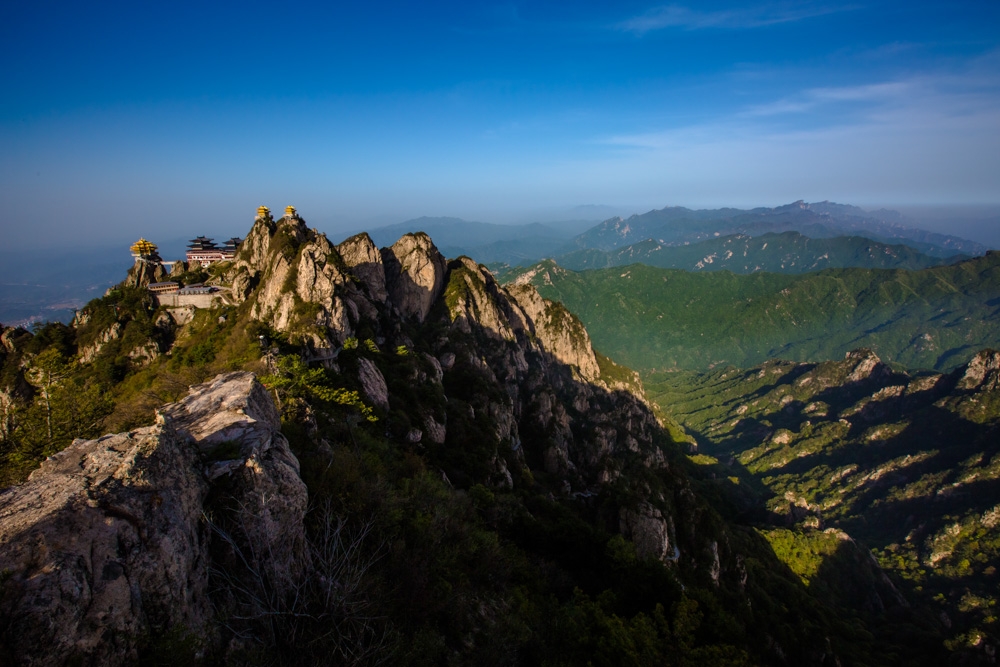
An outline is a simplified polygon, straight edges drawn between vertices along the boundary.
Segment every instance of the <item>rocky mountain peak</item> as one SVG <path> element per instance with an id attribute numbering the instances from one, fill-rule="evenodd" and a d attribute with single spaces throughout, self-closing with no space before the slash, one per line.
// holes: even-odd
<path id="1" fill-rule="evenodd" d="M 994 390 L 1000 388 L 1000 351 L 992 350 L 983 350 L 978 353 L 967 365 L 957 385 L 959 389 L 968 390 Z"/>
<path id="2" fill-rule="evenodd" d="M 387 291 L 390 300 L 404 318 L 414 318 L 418 322 L 424 322 L 432 305 L 443 289 L 448 264 L 428 235 L 420 232 L 405 235 L 390 247 L 382 251 L 382 258 L 385 269 Z"/>
<path id="3" fill-rule="evenodd" d="M 577 369 L 584 380 L 595 382 L 600 378 L 600 370 L 591 343 L 589 335 L 582 323 L 561 304 L 543 299 L 532 284 L 511 286 L 511 294 L 533 323 L 535 334 L 541 342 L 544 349 L 561 362 Z"/>
<path id="4" fill-rule="evenodd" d="M 347 239 L 336 247 L 345 264 L 364 287 L 371 298 L 376 301 L 384 303 L 388 297 L 385 272 L 381 253 L 371 238 L 365 231 Z"/>
<path id="5" fill-rule="evenodd" d="M 845 362 L 850 367 L 847 379 L 848 382 L 859 382 L 875 376 L 881 376 L 892 372 L 871 349 L 865 348 L 860 348 L 850 351 L 845 354 Z"/>

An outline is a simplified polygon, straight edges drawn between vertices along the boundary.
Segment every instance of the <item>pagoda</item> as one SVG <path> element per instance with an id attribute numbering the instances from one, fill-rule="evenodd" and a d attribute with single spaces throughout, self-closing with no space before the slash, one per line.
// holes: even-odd
<path id="1" fill-rule="evenodd" d="M 242 242 L 242 239 L 238 237 L 233 237 L 226 241 L 222 248 L 222 252 L 228 260 L 234 258 Z"/>
<path id="2" fill-rule="evenodd" d="M 133 244 L 130 248 L 132 255 L 137 261 L 148 262 L 161 262 L 162 260 L 158 254 L 158 250 L 157 245 L 141 237 L 137 242 Z"/>
<path id="3" fill-rule="evenodd" d="M 270 210 L 267 206 L 262 205 L 258 207 L 257 212 L 255 219 L 256 220 L 268 221 L 273 222 Z"/>
<path id="4" fill-rule="evenodd" d="M 212 239 L 204 236 L 200 236 L 189 241 L 186 257 L 189 264 L 195 265 L 208 266 L 216 262 L 228 259 L 225 255 L 223 249 L 218 248 Z"/>
<path id="5" fill-rule="evenodd" d="M 289 205 L 285 207 L 284 217 L 290 219 L 297 219 L 298 215 L 296 210 L 294 206 Z"/>

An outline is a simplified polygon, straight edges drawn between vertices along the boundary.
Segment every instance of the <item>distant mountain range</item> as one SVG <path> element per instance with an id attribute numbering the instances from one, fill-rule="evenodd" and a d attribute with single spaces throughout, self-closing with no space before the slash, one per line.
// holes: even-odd
<path id="1" fill-rule="evenodd" d="M 860 236 L 887 243 L 903 243 L 929 255 L 947 257 L 958 254 L 981 255 L 988 249 L 981 244 L 952 236 L 939 234 L 905 226 L 903 216 L 895 211 L 882 210 L 867 212 L 857 207 L 825 202 L 811 204 L 800 201 L 784 206 L 746 210 L 727 208 L 711 210 L 693 210 L 681 207 L 670 207 L 623 219 L 619 217 L 607 220 L 573 240 L 578 247 L 610 250 L 650 239 L 666 245 L 691 244 L 717 237 L 738 234 L 751 236 L 788 231 L 795 231 L 814 239 L 844 236 Z"/>
<path id="2" fill-rule="evenodd" d="M 743 274 L 761 271 L 784 273 L 801 273 L 829 268 L 855 267 L 921 269 L 970 258 L 965 254 L 943 257 L 926 254 L 902 244 L 888 244 L 860 236 L 846 236 L 831 238 L 811 238 L 794 231 L 753 236 L 738 234 L 715 238 L 698 243 L 673 246 L 650 240 L 606 251 L 593 248 L 577 250 L 560 256 L 556 259 L 559 265 L 574 270 L 605 268 L 638 263 L 664 268 L 675 268 L 693 271 L 715 271 L 726 270 Z"/>
<path id="3" fill-rule="evenodd" d="M 691 270 L 730 270 L 741 274 L 762 271 L 797 273 L 835 267 L 894 268 L 924 268 L 984 254 L 988 248 L 980 243 L 907 226 L 907 219 L 898 212 L 883 209 L 867 212 L 858 207 L 825 202 L 807 204 L 801 201 L 783 206 L 745 210 L 733 208 L 695 210 L 682 207 L 669 207 L 623 218 L 615 216 L 596 225 L 584 220 L 523 225 L 498 225 L 444 217 L 425 217 L 369 231 L 377 243 L 387 243 L 407 232 L 424 231 L 434 238 L 446 256 L 466 255 L 497 270 L 510 266 L 528 266 L 542 259 L 555 258 L 560 265 L 575 269 L 608 267 L 634 263 Z"/>

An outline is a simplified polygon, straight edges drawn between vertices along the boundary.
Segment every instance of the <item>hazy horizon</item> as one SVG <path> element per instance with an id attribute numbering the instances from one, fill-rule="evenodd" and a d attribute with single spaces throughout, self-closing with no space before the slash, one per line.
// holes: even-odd
<path id="1" fill-rule="evenodd" d="M 307 210 L 297 209 L 310 226 L 338 241 L 354 233 L 401 224 L 422 218 L 453 218 L 471 222 L 502 225 L 545 224 L 588 221 L 597 224 L 617 215 L 626 218 L 671 206 L 679 206 L 696 210 L 728 207 L 742 209 L 782 206 L 799 200 L 791 200 L 772 204 L 742 205 L 669 204 L 640 206 L 582 205 L 548 209 L 511 216 L 461 215 L 462 212 L 426 213 L 396 216 L 387 214 L 359 220 L 346 219 L 340 220 L 318 219 Z M 189 237 L 205 235 L 220 241 L 233 236 L 243 237 L 251 228 L 256 207 L 248 212 L 241 210 L 242 216 L 228 215 L 219 219 L 201 220 L 193 213 L 183 225 L 161 225 L 151 222 L 81 240 L 58 238 L 6 244 L 0 251 L 0 259 L 5 253 L 15 257 L 18 252 L 69 254 L 76 250 L 91 251 L 120 248 L 122 258 L 129 262 L 128 245 L 141 235 L 178 255 Z M 1000 204 L 924 205 L 870 204 L 858 207 L 869 212 L 881 209 L 895 210 L 903 215 L 907 226 L 975 241 L 993 249 L 1000 249 Z M 275 205 L 271 209 L 279 215 L 283 208 Z M 852 202 L 837 201 L 838 204 L 858 205 Z M 593 213 L 600 211 L 601 215 L 585 215 L 588 210 Z M 6 273 L 0 266 L 0 276 Z"/>

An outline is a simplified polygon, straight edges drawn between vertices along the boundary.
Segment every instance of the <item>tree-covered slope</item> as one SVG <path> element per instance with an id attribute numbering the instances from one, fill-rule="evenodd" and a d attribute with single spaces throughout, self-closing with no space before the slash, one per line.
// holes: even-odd
<path id="1" fill-rule="evenodd" d="M 673 268 L 694 271 L 715 271 L 728 270 L 742 275 L 761 271 L 797 274 L 825 269 L 846 267 L 920 269 L 955 262 L 969 257 L 964 255 L 947 258 L 929 256 L 905 245 L 883 243 L 859 236 L 813 239 L 793 231 L 779 233 L 769 233 L 754 237 L 744 234 L 729 235 L 691 244 L 669 245 L 649 240 L 612 250 L 582 249 L 555 258 L 559 265 L 574 270 L 599 269 L 638 263 L 663 268 Z"/>
<path id="2" fill-rule="evenodd" d="M 951 369 L 967 361 L 981 348 L 1000 345 L 1000 252 L 958 263 L 916 271 L 860 269 L 834 269 L 799 275 L 764 273 L 737 275 L 727 272 L 695 273 L 637 265 L 576 273 L 548 261 L 523 272 L 516 280 L 532 282 L 545 297 L 562 302 L 584 322 L 597 348 L 621 362 L 639 370 L 706 369 L 721 363 L 747 367 L 775 357 L 797 360 L 820 360 L 840 358 L 851 349 L 868 346 L 885 360 L 911 368 Z"/>
<path id="3" fill-rule="evenodd" d="M 651 398 L 668 414 L 683 424 L 698 441 L 701 460 L 722 479 L 733 475 L 760 492 L 770 521 L 793 529 L 767 533 L 777 551 L 803 578 L 822 577 L 832 532 L 843 531 L 874 549 L 881 566 L 894 575 L 915 602 L 932 610 L 953 648 L 966 648 L 983 660 L 985 648 L 1000 632 L 997 616 L 997 567 L 1000 562 L 1000 353 L 985 350 L 951 374 L 908 374 L 892 370 L 869 351 L 859 349 L 840 361 L 809 364 L 774 361 L 748 370 L 722 369 L 709 373 L 658 373 L 646 379 Z"/>

